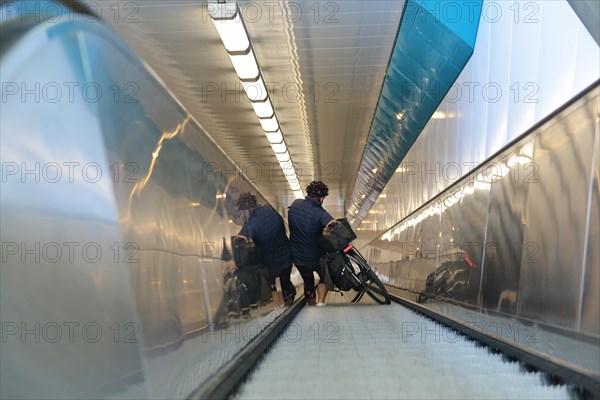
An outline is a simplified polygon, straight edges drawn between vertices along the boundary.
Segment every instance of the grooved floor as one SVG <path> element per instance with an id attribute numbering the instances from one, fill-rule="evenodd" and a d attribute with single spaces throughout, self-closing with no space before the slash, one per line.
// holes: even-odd
<path id="1" fill-rule="evenodd" d="M 569 399 L 567 386 L 549 386 L 541 373 L 525 371 L 520 363 L 507 361 L 501 354 L 496 354 L 440 324 L 396 304 L 385 306 L 361 303 L 355 304 L 337 303 L 334 295 L 326 307 L 305 306 L 235 395 L 236 399 L 488 399 Z"/>

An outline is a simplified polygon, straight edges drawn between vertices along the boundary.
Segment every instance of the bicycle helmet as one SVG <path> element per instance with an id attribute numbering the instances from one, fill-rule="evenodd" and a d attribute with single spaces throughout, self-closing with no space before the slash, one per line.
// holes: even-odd
<path id="1" fill-rule="evenodd" d="M 306 190 L 308 195 L 312 197 L 323 198 L 321 197 L 326 197 L 328 194 L 328 187 L 321 181 L 313 181 L 308 185 Z"/>
<path id="2" fill-rule="evenodd" d="M 235 203 L 238 207 L 239 210 L 249 210 L 257 206 L 257 200 L 255 195 L 250 192 L 245 192 L 247 193 L 242 193 L 238 198 Z"/>

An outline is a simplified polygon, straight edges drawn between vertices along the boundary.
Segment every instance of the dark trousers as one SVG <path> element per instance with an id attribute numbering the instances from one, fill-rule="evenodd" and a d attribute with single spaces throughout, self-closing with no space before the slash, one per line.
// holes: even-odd
<path id="1" fill-rule="evenodd" d="M 274 271 L 269 271 L 269 282 L 271 286 L 271 291 L 276 291 L 276 283 L 275 285 L 276 278 L 279 278 L 281 286 L 283 298 L 284 301 L 288 299 L 293 299 L 296 294 L 296 290 L 291 281 L 291 271 L 292 267 L 290 264 L 289 266 L 281 270 L 273 272 Z"/>
<path id="2" fill-rule="evenodd" d="M 325 272 L 317 262 L 313 265 L 296 265 L 303 279 L 304 283 L 304 292 L 307 299 L 312 299 L 316 297 L 315 288 L 314 272 L 316 272 L 319 276 L 321 284 L 325 282 Z"/>

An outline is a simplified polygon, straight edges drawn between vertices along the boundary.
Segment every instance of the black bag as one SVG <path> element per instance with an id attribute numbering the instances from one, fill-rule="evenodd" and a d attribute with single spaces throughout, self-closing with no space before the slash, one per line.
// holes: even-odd
<path id="1" fill-rule="evenodd" d="M 249 266 L 238 268 L 237 273 L 239 280 L 240 302 L 242 308 L 247 308 L 250 306 L 256 307 L 260 304 L 265 304 L 272 299 L 271 290 L 268 280 L 265 276 L 268 272 L 265 267 Z"/>
<path id="2" fill-rule="evenodd" d="M 237 274 L 232 272 L 227 271 L 224 276 L 223 289 L 223 301 L 226 309 L 227 316 L 235 315 L 235 316 L 239 315 L 240 311 L 240 303 L 239 282 Z"/>
<path id="3" fill-rule="evenodd" d="M 320 248 L 328 253 L 335 252 L 342 249 L 347 245 L 357 238 L 346 218 L 336 220 L 340 222 L 328 230 L 322 236 L 318 238 L 318 243 Z"/>
<path id="4" fill-rule="evenodd" d="M 269 282 L 269 272 L 266 267 L 262 267 L 257 269 L 257 273 L 259 278 L 259 297 L 260 301 L 264 304 L 272 300 L 272 293 L 271 286 Z"/>
<path id="5" fill-rule="evenodd" d="M 234 262 L 238 267 L 255 266 L 261 263 L 262 257 L 259 247 L 251 240 L 249 241 L 244 238 L 240 237 L 232 237 L 232 243 Z"/>
<path id="6" fill-rule="evenodd" d="M 339 289 L 343 291 L 348 291 L 354 288 L 354 283 L 352 278 L 349 274 L 348 267 L 346 266 L 344 257 L 338 252 L 327 255 L 326 259 L 329 275 L 334 285 Z"/>

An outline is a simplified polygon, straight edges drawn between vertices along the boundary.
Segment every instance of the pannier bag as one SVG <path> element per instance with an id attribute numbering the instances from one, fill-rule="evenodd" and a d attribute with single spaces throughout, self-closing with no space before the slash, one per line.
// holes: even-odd
<path id="1" fill-rule="evenodd" d="M 334 285 L 339 289 L 343 291 L 348 291 L 354 287 L 353 281 L 349 274 L 348 269 L 345 263 L 345 259 L 342 254 L 335 252 L 322 257 L 321 261 L 325 262 L 329 277 Z"/>
<path id="2" fill-rule="evenodd" d="M 235 264 L 239 267 L 253 266 L 257 265 L 261 263 L 261 255 L 260 250 L 252 240 L 249 241 L 244 238 L 240 237 L 232 237 L 232 244 L 234 260 Z"/>
<path id="3" fill-rule="evenodd" d="M 318 243 L 321 249 L 327 252 L 335 252 L 342 249 L 356 238 L 356 236 L 346 218 L 336 220 L 340 222 L 329 229 L 324 230 L 323 236 L 318 238 Z"/>

